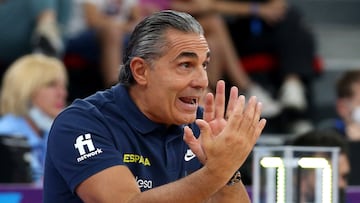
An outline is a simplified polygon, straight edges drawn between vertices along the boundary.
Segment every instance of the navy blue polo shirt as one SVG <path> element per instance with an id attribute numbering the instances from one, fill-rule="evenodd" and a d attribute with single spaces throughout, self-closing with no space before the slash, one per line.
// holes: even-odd
<path id="1" fill-rule="evenodd" d="M 82 202 L 76 195 L 74 190 L 81 182 L 104 169 L 117 165 L 125 165 L 130 169 L 137 181 L 139 188 L 143 191 L 177 180 L 202 167 L 200 163 L 183 140 L 183 126 L 176 126 L 166 127 L 165 125 L 152 122 L 140 111 L 130 97 L 126 88 L 122 85 L 116 85 L 110 89 L 93 95 L 83 100 L 77 100 L 60 114 L 56 119 L 50 132 L 45 165 L 44 188 L 44 203 Z M 193 123 L 188 125 L 193 129 L 195 135 L 199 136 L 199 128 Z M 198 119 L 202 116 L 202 111 L 199 107 L 197 114 Z"/>

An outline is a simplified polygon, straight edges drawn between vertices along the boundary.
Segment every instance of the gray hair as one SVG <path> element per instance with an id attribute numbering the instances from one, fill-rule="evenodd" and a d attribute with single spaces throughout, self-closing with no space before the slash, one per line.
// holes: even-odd
<path id="1" fill-rule="evenodd" d="M 164 11 L 157 12 L 143 19 L 135 28 L 130 38 L 129 43 L 124 54 L 123 59 L 123 64 L 121 68 L 119 79 L 120 83 L 122 83 L 126 85 L 130 85 L 135 83 L 130 67 L 130 63 L 133 57 L 138 57 L 142 58 L 151 64 L 154 60 L 162 56 L 166 51 L 168 46 L 168 42 L 164 34 L 167 30 L 172 29 L 178 30 L 187 33 L 196 33 L 201 35 L 205 34 L 204 33 L 203 29 L 197 20 L 196 20 L 190 15 L 186 13 L 176 11 L 168 10 L 162 10 Z"/>

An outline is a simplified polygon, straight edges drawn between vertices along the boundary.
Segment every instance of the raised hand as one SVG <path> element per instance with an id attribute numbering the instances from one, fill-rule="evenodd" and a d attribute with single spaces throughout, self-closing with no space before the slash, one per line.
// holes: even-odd
<path id="1" fill-rule="evenodd" d="M 217 83 L 215 99 L 212 93 L 208 94 L 205 100 L 204 114 L 203 119 L 207 122 L 208 122 L 211 128 L 213 135 L 216 135 L 220 133 L 225 126 L 227 122 L 225 121 L 228 119 L 232 112 L 235 106 L 236 101 L 238 97 L 238 88 L 234 86 L 234 87 L 231 88 L 229 100 L 228 105 L 226 111 L 225 110 L 225 85 L 224 81 L 221 80 Z"/>
<path id="2" fill-rule="evenodd" d="M 255 144 L 265 125 L 266 121 L 265 119 L 260 119 L 262 103 L 257 102 L 256 97 L 251 97 L 247 105 L 245 105 L 245 96 L 238 96 L 238 91 L 236 87 L 232 87 L 227 108 L 225 112 L 225 84 L 223 81 L 219 81 L 217 85 L 216 94 L 215 98 L 210 92 L 207 96 L 205 103 L 204 116 L 203 120 L 200 119 L 196 121 L 201 130 L 201 134 L 198 140 L 193 135 L 191 129 L 185 128 L 184 140 L 189 146 L 203 164 L 210 165 L 217 165 L 222 162 L 224 162 L 223 166 L 229 165 L 228 170 L 229 168 L 236 169 L 243 163 Z M 213 162 L 212 160 L 217 160 Z"/>

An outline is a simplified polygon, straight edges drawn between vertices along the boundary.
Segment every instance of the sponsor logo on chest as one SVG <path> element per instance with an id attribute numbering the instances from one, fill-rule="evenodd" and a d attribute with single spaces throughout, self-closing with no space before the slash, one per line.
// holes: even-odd
<path id="1" fill-rule="evenodd" d="M 123 162 L 126 163 L 136 163 L 141 164 L 145 166 L 151 166 L 151 164 L 149 158 L 145 157 L 141 155 L 135 154 L 124 154 L 123 158 Z"/>

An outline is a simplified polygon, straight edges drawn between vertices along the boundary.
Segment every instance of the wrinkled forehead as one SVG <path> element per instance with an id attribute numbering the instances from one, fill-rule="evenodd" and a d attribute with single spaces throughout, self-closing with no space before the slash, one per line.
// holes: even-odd
<path id="1" fill-rule="evenodd" d="M 185 54 L 189 56 L 194 55 L 201 58 L 208 58 L 210 54 L 210 50 L 206 39 L 204 35 L 196 33 L 186 33 L 181 31 L 175 30 L 168 30 L 165 35 L 166 35 L 167 43 L 167 53 L 164 54 L 168 54 L 170 53 L 176 57 L 180 56 Z"/>

